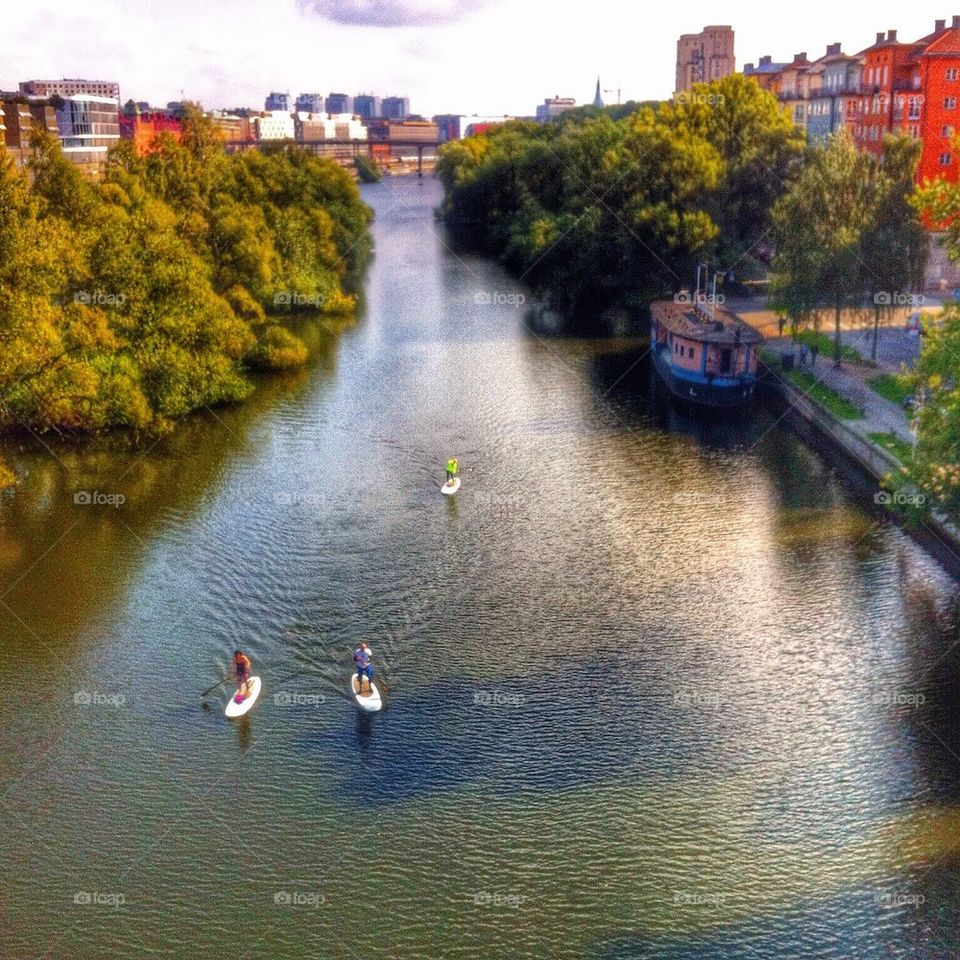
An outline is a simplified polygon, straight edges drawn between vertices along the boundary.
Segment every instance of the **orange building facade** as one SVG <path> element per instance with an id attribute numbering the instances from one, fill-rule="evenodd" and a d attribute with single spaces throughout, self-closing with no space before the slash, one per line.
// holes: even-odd
<path id="1" fill-rule="evenodd" d="M 775 63 L 769 55 L 746 67 L 743 73 L 777 96 L 796 124 L 805 130 L 811 140 L 820 139 L 842 126 L 848 130 L 860 150 L 879 155 L 887 134 L 911 137 L 922 142 L 918 181 L 941 179 L 960 183 L 960 15 L 935 21 L 933 32 L 913 42 L 902 42 L 894 29 L 878 33 L 874 44 L 852 57 L 839 53 L 839 44 L 833 44 L 822 59 L 809 62 L 804 54 L 798 54 L 791 63 Z M 841 88 L 824 86 L 821 78 L 832 59 L 845 61 L 849 64 Z M 830 122 L 825 120 L 824 100 L 834 99 Z"/>
<path id="2" fill-rule="evenodd" d="M 181 125 L 178 119 L 162 113 L 145 113 L 132 116 L 120 115 L 120 134 L 122 138 L 132 140 L 136 154 L 140 156 L 146 155 L 153 149 L 156 138 L 162 133 L 171 134 L 179 143 L 181 136 Z"/>
<path id="3" fill-rule="evenodd" d="M 956 183 L 960 178 L 960 151 L 956 140 L 960 127 L 960 28 L 947 29 L 925 48 L 918 59 L 919 84 L 924 94 L 920 133 L 924 145 L 919 174 L 920 180 L 942 178 Z"/>

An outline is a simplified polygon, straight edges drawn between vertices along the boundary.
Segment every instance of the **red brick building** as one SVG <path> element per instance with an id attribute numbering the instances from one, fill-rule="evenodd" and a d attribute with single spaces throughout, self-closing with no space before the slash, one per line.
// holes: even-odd
<path id="1" fill-rule="evenodd" d="M 912 125 L 919 124 L 921 117 L 922 94 L 917 59 L 924 49 L 924 43 L 905 43 L 898 40 L 896 30 L 891 30 L 886 34 L 878 33 L 876 43 L 862 52 L 862 78 L 860 95 L 849 101 L 847 121 L 857 145 L 862 150 L 876 154 L 881 153 L 883 140 L 886 133 L 910 134 Z M 920 135 L 918 128 L 913 135 Z"/>
<path id="2" fill-rule="evenodd" d="M 180 120 L 163 113 L 144 113 L 131 116 L 125 115 L 120 115 L 120 134 L 122 138 L 132 140 L 136 154 L 143 157 L 153 149 L 156 137 L 162 133 L 171 134 L 179 143 L 181 136 L 181 125 Z"/>
<path id="3" fill-rule="evenodd" d="M 941 177 L 956 183 L 960 178 L 960 153 L 956 139 L 960 126 L 960 17 L 954 17 L 953 26 L 936 35 L 919 56 L 917 70 L 919 85 L 923 92 L 923 105 L 919 134 L 924 143 L 919 173 L 919 180 Z"/>

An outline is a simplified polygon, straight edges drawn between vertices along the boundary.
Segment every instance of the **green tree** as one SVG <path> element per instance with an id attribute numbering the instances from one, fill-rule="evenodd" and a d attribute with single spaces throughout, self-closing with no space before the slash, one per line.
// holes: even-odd
<path id="1" fill-rule="evenodd" d="M 155 433 L 170 429 L 175 419 L 197 409 L 240 400 L 253 388 L 245 372 L 251 368 L 283 369 L 305 362 L 306 344 L 271 318 L 279 290 L 302 295 L 320 312 L 340 314 L 356 305 L 352 286 L 370 251 L 369 212 L 350 176 L 333 163 L 296 150 L 228 156 L 212 123 L 194 105 L 185 105 L 183 142 L 163 134 L 146 157 L 138 157 L 128 142 L 112 150 L 105 181 L 97 187 L 85 181 L 46 132 L 36 132 L 29 179 L 0 157 L 0 430 L 97 430 L 119 427 Z M 10 469 L 0 464 L 0 489 L 12 480 Z"/>
<path id="2" fill-rule="evenodd" d="M 922 289 L 928 250 L 928 238 L 914 203 L 916 173 L 922 150 L 920 141 L 905 137 L 889 137 L 885 139 L 880 171 L 875 174 L 875 214 L 871 227 L 865 235 L 861 254 L 868 286 L 868 299 L 873 301 L 874 313 L 872 360 L 877 358 L 879 330 L 882 317 L 892 311 L 901 297 Z"/>
<path id="3" fill-rule="evenodd" d="M 689 94 L 660 111 L 664 122 L 691 131 L 715 147 L 723 161 L 723 173 L 706 207 L 720 230 L 720 262 L 742 266 L 760 242 L 770 236 L 772 208 L 783 193 L 787 183 L 802 165 L 806 152 L 805 138 L 774 95 L 762 89 L 753 79 L 738 74 L 714 82 L 695 85 Z"/>
<path id="4" fill-rule="evenodd" d="M 864 263 L 865 241 L 877 214 L 877 184 L 880 166 L 874 159 L 858 151 L 845 130 L 831 137 L 825 145 L 813 148 L 808 162 L 775 207 L 772 213 L 776 247 L 771 284 L 775 302 L 797 320 L 822 307 L 832 309 L 834 316 L 834 363 L 841 365 L 841 319 L 844 308 L 861 305 L 868 285 Z"/>

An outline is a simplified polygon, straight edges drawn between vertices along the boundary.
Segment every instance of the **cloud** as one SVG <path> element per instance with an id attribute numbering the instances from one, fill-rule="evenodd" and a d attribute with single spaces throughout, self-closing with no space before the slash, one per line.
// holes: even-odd
<path id="1" fill-rule="evenodd" d="M 451 23 L 465 19 L 488 4 L 491 0 L 299 0 L 299 7 L 302 12 L 343 24 L 362 26 L 394 27 L 429 26 Z"/>

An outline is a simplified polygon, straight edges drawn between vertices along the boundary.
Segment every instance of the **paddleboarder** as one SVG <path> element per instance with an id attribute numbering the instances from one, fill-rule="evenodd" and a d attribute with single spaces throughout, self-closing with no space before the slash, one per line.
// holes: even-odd
<path id="1" fill-rule="evenodd" d="M 241 701 L 249 695 L 249 682 L 252 671 L 252 664 L 250 658 L 239 650 L 235 650 L 234 657 L 234 670 L 238 685 L 237 695 Z"/>
<path id="2" fill-rule="evenodd" d="M 372 650 L 366 643 L 361 641 L 358 646 L 354 651 L 353 658 L 357 668 L 357 684 L 359 693 L 363 694 L 363 682 L 365 676 L 367 679 L 367 688 L 370 689 L 370 684 L 372 680 L 374 671 L 372 664 Z"/>
<path id="3" fill-rule="evenodd" d="M 450 484 L 455 480 L 459 467 L 457 458 L 453 457 L 448 460 L 446 467 L 446 473 L 447 483 Z"/>

